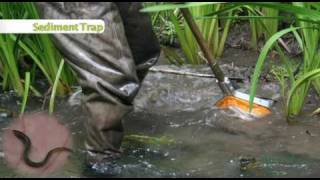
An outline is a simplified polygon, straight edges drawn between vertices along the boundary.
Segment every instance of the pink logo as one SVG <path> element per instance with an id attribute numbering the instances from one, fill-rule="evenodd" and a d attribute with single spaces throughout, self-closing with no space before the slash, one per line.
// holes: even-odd
<path id="1" fill-rule="evenodd" d="M 4 156 L 8 166 L 16 170 L 20 173 L 43 175 L 53 172 L 62 168 L 68 159 L 71 152 L 66 150 L 60 150 L 52 152 L 50 156 L 42 166 L 39 162 L 42 162 L 51 150 L 60 147 L 72 149 L 72 139 L 68 129 L 57 120 L 54 116 L 50 116 L 45 113 L 41 112 L 37 113 L 27 114 L 15 120 L 10 126 L 5 129 L 3 136 L 3 142 Z M 25 160 L 25 155 L 30 161 L 34 162 L 36 166 L 28 165 Z M 27 154 L 25 152 L 28 145 L 28 140 L 30 140 L 30 150 Z"/>

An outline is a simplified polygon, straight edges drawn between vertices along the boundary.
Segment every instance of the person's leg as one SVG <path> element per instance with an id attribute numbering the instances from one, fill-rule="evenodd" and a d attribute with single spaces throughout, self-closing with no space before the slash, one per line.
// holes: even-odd
<path id="1" fill-rule="evenodd" d="M 140 10 L 142 6 L 141 2 L 117 2 L 116 5 L 118 6 L 120 14 L 122 18 L 128 42 L 136 65 L 137 73 L 139 79 L 141 82 L 146 75 L 148 71 L 148 69 L 156 63 L 160 54 L 160 46 L 158 40 L 155 35 L 153 31 L 150 15 L 149 13 L 141 13 Z"/>
<path id="2" fill-rule="evenodd" d="M 84 104 L 90 117 L 86 123 L 87 132 L 86 147 L 94 162 L 120 153 L 120 147 L 123 136 L 123 129 L 121 120 L 126 114 L 132 110 L 132 102 L 137 93 L 140 86 L 140 82 L 136 72 L 136 67 L 126 37 L 121 17 L 119 13 L 118 8 L 114 3 L 108 2 L 96 2 L 92 3 L 78 2 L 67 2 L 63 3 L 53 2 L 51 3 L 37 3 L 42 18 L 51 19 L 104 19 L 106 27 L 103 34 L 57 34 L 53 35 L 53 39 L 56 46 L 79 75 L 79 82 L 82 87 L 85 98 Z"/>

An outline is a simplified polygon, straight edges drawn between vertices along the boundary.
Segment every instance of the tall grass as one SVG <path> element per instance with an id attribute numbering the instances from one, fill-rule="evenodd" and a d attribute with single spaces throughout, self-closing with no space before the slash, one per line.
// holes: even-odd
<path id="1" fill-rule="evenodd" d="M 281 4 L 281 6 L 274 4 L 258 4 L 258 5 L 270 7 L 291 13 L 297 18 L 295 26 L 285 29 L 274 34 L 267 42 L 260 54 L 253 77 L 251 92 L 251 97 L 255 96 L 255 90 L 263 65 L 264 60 L 267 55 L 267 53 L 275 42 L 282 36 L 287 33 L 293 33 L 300 47 L 303 51 L 303 65 L 297 74 L 293 74 L 294 71 L 293 66 L 286 66 L 286 70 L 290 77 L 288 93 L 286 97 L 286 115 L 289 121 L 295 116 L 299 114 L 303 107 L 305 99 L 309 91 L 311 85 L 313 85 L 319 94 L 320 68 L 320 61 L 319 44 L 320 40 L 319 33 L 320 11 L 319 6 L 312 3 L 296 3 L 296 2 L 291 5 L 287 4 Z"/>
<path id="2" fill-rule="evenodd" d="M 25 110 L 26 105 L 29 94 L 30 82 L 30 72 L 26 72 L 25 79 L 25 86 L 24 90 L 25 89 L 23 97 L 22 105 L 21 107 L 20 114 L 23 114 Z"/>
<path id="3" fill-rule="evenodd" d="M 224 47 L 226 40 L 230 27 L 232 19 L 221 20 L 217 17 L 222 14 L 216 14 L 214 18 L 206 19 L 202 18 L 202 19 L 197 18 L 205 15 L 219 11 L 224 5 L 224 3 L 217 3 L 203 2 L 201 3 L 196 3 L 172 4 L 168 3 L 145 8 L 144 12 L 145 11 L 151 12 L 152 11 L 160 12 L 160 10 L 171 10 L 165 12 L 169 13 L 169 19 L 175 28 L 176 34 L 186 59 L 184 63 L 193 64 L 204 64 L 205 62 L 201 54 L 200 55 L 200 50 L 190 29 L 185 22 L 182 17 L 179 11 L 177 11 L 179 7 L 190 7 L 191 14 L 197 19 L 197 24 L 202 34 L 206 40 L 209 44 L 211 50 L 215 58 L 220 57 L 223 53 Z M 175 59 L 180 56 L 173 52 L 166 49 L 165 51 L 170 59 Z M 178 58 L 176 64 L 181 64 L 181 58 Z M 233 12 L 231 11 L 226 15 L 232 16 Z"/>
<path id="4" fill-rule="evenodd" d="M 48 84 L 48 85 L 52 87 L 58 73 L 58 68 L 62 58 L 61 56 L 54 46 L 48 34 L 28 35 L 30 34 L 0 34 L 0 72 L 2 83 L 2 89 L 5 90 L 12 89 L 21 97 L 29 88 L 33 94 L 38 96 L 40 95 L 39 90 L 35 87 L 37 78 L 44 77 Z M 35 6 L 32 2 L 16 3 L 0 2 L 0 19 L 39 19 L 39 15 Z M 75 77 L 72 71 L 67 66 L 61 71 L 61 76 L 57 82 L 56 88 L 57 94 L 62 95 L 69 93 L 71 90 L 70 86 L 75 82 Z M 20 75 L 26 72 L 30 72 L 29 86 L 23 86 L 23 80 Z M 25 106 L 26 101 L 21 105 Z"/>
<path id="5" fill-rule="evenodd" d="M 261 39 L 267 40 L 268 39 L 274 34 L 276 33 L 278 29 L 279 19 L 273 18 L 275 19 L 257 19 L 249 18 L 249 20 L 251 31 L 251 47 L 257 49 L 258 47 L 258 40 Z M 279 10 L 277 9 L 261 7 L 252 6 L 252 7 L 249 6 L 251 10 L 247 12 L 249 16 L 273 17 L 277 17 L 279 14 Z M 262 23 L 268 28 L 266 30 L 261 24 Z M 261 21 L 261 22 L 257 22 L 257 21 Z"/>
<path id="6" fill-rule="evenodd" d="M 295 33 L 295 37 L 299 43 L 300 47 L 303 51 L 303 66 L 298 77 L 296 82 L 294 83 L 289 95 L 288 96 L 287 106 L 288 108 L 287 110 L 288 116 L 293 116 L 299 113 L 302 107 L 304 102 L 301 97 L 305 98 L 311 85 L 313 85 L 317 91 L 320 96 L 320 80 L 319 76 L 320 64 L 320 49 L 319 51 L 320 35 L 319 33 L 320 29 L 320 25 L 308 22 L 298 21 L 296 26 L 303 27 L 311 27 L 309 28 L 303 28 L 298 31 L 300 32 Z M 311 3 L 293 2 L 293 5 L 299 7 L 303 8 L 317 10 L 320 14 L 320 10 L 319 6 L 315 6 Z M 304 18 L 302 19 L 308 18 L 308 14 L 297 14 L 297 18 Z"/>
<path id="7" fill-rule="evenodd" d="M 216 58 L 221 57 L 229 30 L 230 29 L 231 19 L 224 20 L 220 20 L 216 17 L 220 15 L 216 15 L 215 14 L 216 18 L 208 19 L 197 19 L 197 24 L 203 36 L 208 43 L 214 57 Z M 178 37 L 182 45 L 182 48 L 186 55 L 187 62 L 191 64 L 201 64 L 206 63 L 201 56 L 199 47 L 195 40 L 195 39 L 190 29 L 187 25 L 185 21 L 183 23 L 181 27 L 178 23 L 176 16 L 172 15 L 171 19 L 177 30 Z M 211 5 L 190 8 L 191 13 L 195 18 L 201 16 L 218 11 L 223 7 L 223 4 L 215 4 Z M 228 15 L 233 15 L 230 11 Z"/>
<path id="8" fill-rule="evenodd" d="M 56 93 L 58 84 L 59 84 L 59 80 L 61 76 L 63 70 L 64 64 L 64 60 L 62 59 L 60 63 L 56 78 L 55 79 L 52 89 L 52 92 L 50 98 L 49 109 L 49 113 L 52 114 L 54 110 L 54 105 Z"/>
<path id="9" fill-rule="evenodd" d="M 2 66 L 2 79 L 3 77 L 2 86 L 4 90 L 10 86 L 20 95 L 22 95 L 24 90 L 21 80 L 18 68 L 18 63 L 16 59 L 20 56 L 20 52 L 19 51 L 15 51 L 16 47 L 16 42 L 11 39 L 10 35 L 4 34 L 5 35 L 0 35 L 0 58 Z M 7 18 L 11 16 L 11 17 L 16 16 L 14 17 L 22 18 L 27 15 L 19 11 L 10 11 L 10 6 L 13 8 L 17 8 L 15 4 L 11 5 L 7 3 L 1 3 L 0 6 L 0 11 L 3 19 L 9 19 Z"/>

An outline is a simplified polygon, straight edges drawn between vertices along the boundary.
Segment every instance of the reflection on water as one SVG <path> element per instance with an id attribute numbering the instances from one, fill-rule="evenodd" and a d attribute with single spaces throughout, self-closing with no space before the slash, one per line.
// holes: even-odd
<path id="1" fill-rule="evenodd" d="M 144 82 L 140 92 L 135 101 L 135 110 L 124 119 L 126 135 L 141 135 L 160 138 L 166 136 L 174 139 L 175 144 L 166 144 L 138 143 L 129 139 L 125 140 L 122 147 L 124 152 L 122 158 L 114 164 L 113 170 L 120 174 L 116 177 L 313 177 L 317 176 L 318 168 L 320 164 L 320 138 L 320 123 L 316 117 L 312 117 L 307 114 L 315 107 L 316 99 L 311 96 L 311 103 L 307 104 L 305 108 L 306 114 L 299 117 L 300 123 L 295 125 L 288 125 L 283 117 L 281 103 L 277 103 L 272 109 L 273 113 L 270 117 L 249 122 L 241 120 L 235 113 L 228 110 L 221 110 L 212 106 L 221 96 L 220 91 L 214 79 L 193 77 L 186 77 L 177 75 L 156 73 L 149 73 Z M 49 176 L 52 177 L 90 177 L 84 164 L 83 140 L 85 135 L 82 122 L 86 119 L 78 103 L 72 102 L 68 99 L 59 99 L 57 107 L 57 115 L 72 132 L 77 150 L 70 158 L 64 169 Z M 10 94 L 2 94 L 0 103 L 1 107 L 6 107 L 14 111 L 18 109 L 19 99 Z M 15 177 L 19 176 L 5 166 L 0 152 L 0 177 Z M 28 111 L 40 110 L 42 103 L 37 100 L 31 100 L 28 105 Z M 12 119 L 3 117 L 0 121 L 0 127 L 4 128 Z M 260 92 L 264 91 L 264 87 L 269 91 L 278 88 L 267 88 L 276 84 L 264 84 Z M 209 70 L 204 67 L 198 70 L 203 73 Z M 96 167 L 102 170 L 109 170 L 104 167 Z M 244 88 L 247 84 L 241 84 Z M 271 96 L 278 92 L 272 92 Z"/>

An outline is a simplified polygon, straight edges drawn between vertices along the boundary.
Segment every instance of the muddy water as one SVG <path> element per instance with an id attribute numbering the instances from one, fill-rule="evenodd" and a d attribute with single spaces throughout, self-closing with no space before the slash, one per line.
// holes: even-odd
<path id="1" fill-rule="evenodd" d="M 213 106 L 216 101 L 222 97 L 219 89 L 214 79 L 150 72 L 143 83 L 141 90 L 134 102 L 135 106 L 134 112 L 128 115 L 124 120 L 126 135 L 142 135 L 152 137 L 165 137 L 174 140 L 174 144 L 159 143 L 155 144 L 149 143 L 138 143 L 133 140 L 125 140 L 123 144 L 123 158 L 118 162 L 119 177 L 318 177 L 320 168 L 320 124 L 319 117 L 313 117 L 309 115 L 310 111 L 319 106 L 318 101 L 313 94 L 307 100 L 303 115 L 297 118 L 299 123 L 292 125 L 288 125 L 283 115 L 281 101 L 277 102 L 272 109 L 273 114 L 265 118 L 253 121 L 245 121 L 240 119 L 238 114 L 229 110 L 220 110 Z M 50 175 L 50 177 L 89 177 L 83 163 L 83 146 L 84 132 L 82 123 L 86 117 L 78 103 L 79 95 L 71 99 L 59 99 L 57 107 L 57 115 L 61 120 L 72 131 L 76 151 L 62 170 Z M 17 112 L 20 99 L 11 94 L 1 94 L 0 106 Z M 229 76 L 241 76 L 246 77 L 250 70 L 245 67 L 233 67 L 229 64 L 222 67 Z M 270 97 L 278 93 L 278 86 L 273 83 L 265 83 L 260 86 L 259 93 Z M 0 177 L 22 177 L 6 167 L 0 147 Z M 211 73 L 207 67 L 194 67 L 184 66 L 178 70 L 203 73 Z M 41 109 L 41 101 L 33 97 L 27 107 L 27 111 L 37 111 Z M 2 117 L 0 121 L 0 127 L 4 128 L 13 119 Z M 156 68 L 173 69 L 179 69 L 173 66 L 159 66 Z M 239 85 L 244 89 L 248 88 L 248 83 L 245 81 Z"/>

